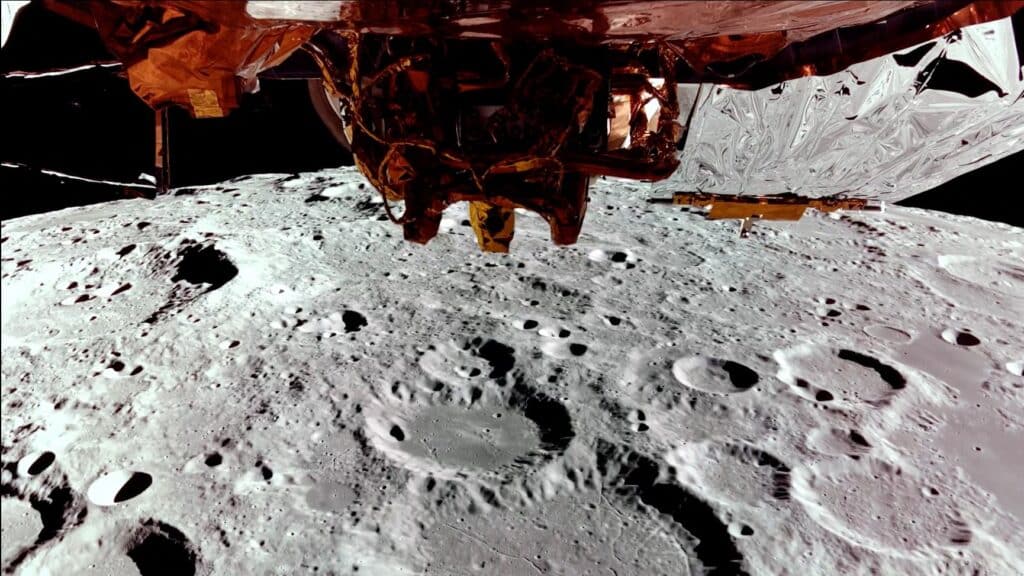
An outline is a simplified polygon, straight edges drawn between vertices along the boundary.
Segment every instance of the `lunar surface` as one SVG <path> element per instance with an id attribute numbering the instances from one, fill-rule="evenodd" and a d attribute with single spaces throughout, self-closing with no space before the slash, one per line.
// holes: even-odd
<path id="1" fill-rule="evenodd" d="M 706 221 L 701 214 L 646 204 L 647 185 L 597 180 L 581 241 L 572 247 L 553 247 L 542 219 L 521 213 L 511 255 L 480 253 L 462 205 L 449 208 L 439 236 L 427 246 L 407 244 L 386 217 L 377 195 L 351 168 L 310 174 L 252 176 L 149 200 L 128 200 L 5 221 L 2 226 L 2 563 L 4 573 L 29 575 L 290 574 L 1018 575 L 1024 572 L 1024 329 L 1024 230 L 978 220 L 892 206 L 882 213 L 809 214 L 797 223 L 758 223 L 749 238 L 739 239 L 735 222 Z"/>

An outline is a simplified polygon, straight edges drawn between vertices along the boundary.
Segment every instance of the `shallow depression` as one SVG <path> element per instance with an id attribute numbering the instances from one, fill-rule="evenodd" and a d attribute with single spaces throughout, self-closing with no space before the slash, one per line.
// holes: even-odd
<path id="1" fill-rule="evenodd" d="M 890 552 L 903 553 L 954 546 L 962 546 L 970 542 L 972 535 L 969 526 L 962 520 L 958 504 L 968 495 L 956 492 L 947 479 L 939 477 L 928 478 L 889 462 L 870 459 L 859 461 L 838 461 L 821 470 L 802 469 L 794 473 L 794 494 L 815 520 L 825 528 L 856 544 Z"/>
<path id="2" fill-rule="evenodd" d="M 504 413 L 493 408 L 480 407 L 466 408 L 455 406 L 432 406 L 393 423 L 385 440 L 390 445 L 392 453 L 399 452 L 401 460 L 424 463 L 428 469 L 492 470 L 513 462 L 538 448 L 540 444 L 539 429 L 531 420 L 515 412 Z"/>

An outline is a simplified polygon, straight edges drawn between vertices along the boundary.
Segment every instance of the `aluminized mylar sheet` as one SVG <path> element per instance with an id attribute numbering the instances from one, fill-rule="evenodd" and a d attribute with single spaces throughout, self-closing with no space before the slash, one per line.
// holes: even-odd
<path id="1" fill-rule="evenodd" d="M 843 195 L 896 201 L 930 189 L 961 174 L 1024 149 L 1024 75 L 1011 17 L 996 21 L 970 26 L 909 49 L 853 65 L 842 72 L 822 77 L 803 77 L 751 92 L 707 83 L 683 92 L 696 94 L 695 108 L 681 156 L 681 167 L 671 178 L 656 185 L 656 189 L 751 195 L 791 193 L 812 197 Z"/>

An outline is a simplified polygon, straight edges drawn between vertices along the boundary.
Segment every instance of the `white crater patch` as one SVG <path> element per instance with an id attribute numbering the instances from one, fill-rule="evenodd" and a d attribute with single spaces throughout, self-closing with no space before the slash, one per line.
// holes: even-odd
<path id="1" fill-rule="evenodd" d="M 27 455 L 18 461 L 17 472 L 19 476 L 35 476 L 41 474 L 51 467 L 55 459 L 55 455 L 51 452 L 48 451 L 44 452 L 35 452 Z"/>
<path id="2" fill-rule="evenodd" d="M 1005 369 L 1010 373 L 1017 376 L 1024 376 L 1024 361 L 1013 361 L 1005 364 Z"/>
<path id="3" fill-rule="evenodd" d="M 968 329 L 963 329 L 947 328 L 942 331 L 941 336 L 943 340 L 950 344 L 966 347 L 978 346 L 982 341 Z"/>
<path id="4" fill-rule="evenodd" d="M 118 470 L 106 474 L 95 480 L 90 486 L 87 492 L 88 500 L 98 506 L 113 506 L 136 497 L 146 490 L 152 483 L 152 478 L 148 473 L 125 470 Z"/>

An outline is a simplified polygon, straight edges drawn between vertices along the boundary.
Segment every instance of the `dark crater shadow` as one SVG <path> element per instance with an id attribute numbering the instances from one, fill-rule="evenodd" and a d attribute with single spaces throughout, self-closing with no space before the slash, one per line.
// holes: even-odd
<path id="1" fill-rule="evenodd" d="M 758 374 L 753 370 L 746 366 L 730 360 L 726 360 L 721 363 L 721 367 L 729 376 L 731 382 L 738 390 L 746 390 L 757 384 L 759 380 Z"/>
<path id="2" fill-rule="evenodd" d="M 176 254 L 179 258 L 174 275 L 170 278 L 174 284 L 166 302 L 142 322 L 153 325 L 168 315 L 173 315 L 185 305 L 204 294 L 218 289 L 237 276 L 238 270 L 225 253 L 208 244 L 198 244 L 191 240 L 184 240 L 185 247 Z M 174 254 L 170 252 L 157 251 L 152 253 L 156 258 L 158 267 L 171 264 Z"/>
<path id="3" fill-rule="evenodd" d="M 567 408 L 556 400 L 538 391 L 532 389 L 522 382 L 517 382 L 512 388 L 509 400 L 509 406 L 519 411 L 538 426 L 541 449 L 551 454 L 563 454 L 575 436 L 571 418 Z"/>
<path id="4" fill-rule="evenodd" d="M 755 463 L 759 466 L 766 466 L 772 468 L 773 488 L 772 496 L 779 500 L 790 500 L 790 489 L 791 481 L 790 479 L 791 469 L 776 457 L 764 451 L 747 446 L 742 447 L 736 446 L 731 446 L 730 450 L 746 454 L 753 457 Z"/>
<path id="5" fill-rule="evenodd" d="M 46 470 L 55 460 L 55 456 L 53 452 L 47 451 L 41 454 L 29 467 L 27 471 L 29 475 L 34 476 L 39 474 Z"/>
<path id="6" fill-rule="evenodd" d="M 153 480 L 151 475 L 143 472 L 134 472 L 128 480 L 118 491 L 114 498 L 114 503 L 120 503 L 136 497 L 140 495 L 151 486 Z"/>
<path id="7" fill-rule="evenodd" d="M 342 316 L 342 320 L 344 324 L 346 333 L 357 332 L 368 325 L 366 318 L 361 313 L 351 310 L 345 310 Z"/>
<path id="8" fill-rule="evenodd" d="M 854 351 L 846 349 L 842 349 L 838 353 L 839 358 L 873 370 L 877 372 L 884 382 L 890 385 L 893 390 L 900 390 L 906 387 L 906 379 L 898 370 L 870 356 Z"/>
<path id="9" fill-rule="evenodd" d="M 596 456 L 598 469 L 605 484 L 619 497 L 632 498 L 668 516 L 688 533 L 698 540 L 695 551 L 699 560 L 707 569 L 706 574 L 713 576 L 749 576 L 743 568 L 743 557 L 729 534 L 727 527 L 716 515 L 712 507 L 679 485 L 672 482 L 660 481 L 660 467 L 655 460 L 624 447 L 615 445 L 603 440 L 598 440 Z"/>
<path id="10" fill-rule="evenodd" d="M 488 362 L 491 368 L 488 378 L 498 380 L 504 377 L 513 367 L 515 363 L 515 352 L 514 348 L 493 340 L 488 340 L 481 345 L 477 351 L 478 356 Z"/>
<path id="11" fill-rule="evenodd" d="M 67 477 L 63 474 L 57 475 L 56 468 L 49 468 L 55 460 L 51 452 L 45 452 L 29 468 L 29 477 L 20 477 L 17 471 L 17 461 L 2 461 L 3 479 L 0 483 L 0 498 L 13 498 L 27 502 L 39 515 L 42 527 L 34 542 L 13 554 L 3 568 L 3 574 L 14 574 L 18 567 L 53 540 L 58 540 L 69 530 L 83 523 L 89 511 L 83 500 L 71 487 Z M 50 473 L 42 474 L 49 469 Z"/>
<path id="12" fill-rule="evenodd" d="M 177 268 L 177 273 L 170 279 L 174 282 L 184 281 L 194 285 L 209 284 L 208 292 L 218 289 L 237 276 L 238 270 L 225 254 L 211 245 L 190 245 L 182 250 L 179 254 L 181 258 Z"/>
<path id="13" fill-rule="evenodd" d="M 195 547 L 181 531 L 171 525 L 148 518 L 136 529 L 131 538 L 126 553 L 135 564 L 142 576 L 195 576 L 199 561 L 199 554 Z"/>

